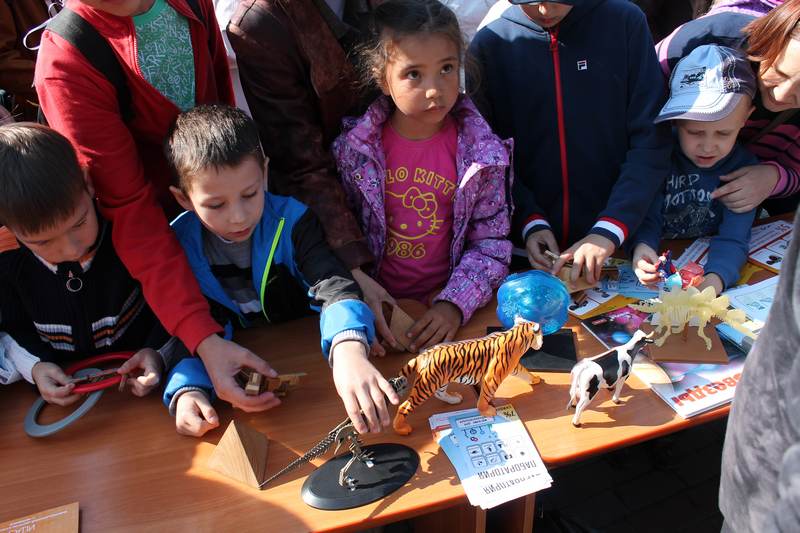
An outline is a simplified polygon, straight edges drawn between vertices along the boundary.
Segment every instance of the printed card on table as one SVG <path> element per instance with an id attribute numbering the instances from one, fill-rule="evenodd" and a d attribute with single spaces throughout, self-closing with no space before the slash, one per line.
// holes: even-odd
<path id="1" fill-rule="evenodd" d="M 429 420 L 435 439 L 453 464 L 471 504 L 487 509 L 549 487 L 552 480 L 524 425 L 511 405 L 505 405 L 497 408 L 497 414 L 491 418 L 482 416 L 477 409 L 471 409 L 433 415 Z"/>

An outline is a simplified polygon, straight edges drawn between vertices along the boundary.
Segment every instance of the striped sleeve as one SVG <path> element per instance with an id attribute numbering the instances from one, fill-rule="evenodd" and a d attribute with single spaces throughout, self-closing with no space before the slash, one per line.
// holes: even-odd
<path id="1" fill-rule="evenodd" d="M 792 119 L 790 123 L 782 124 L 752 143 L 747 144 L 748 149 L 760 159 L 762 163 L 774 166 L 779 171 L 779 178 L 770 196 L 774 198 L 791 196 L 800 191 L 800 126 Z M 766 120 L 748 122 L 740 135 L 744 138 L 753 136 L 767 124 Z"/>
<path id="2" fill-rule="evenodd" d="M 620 221 L 610 217 L 600 217 L 588 233 L 595 234 L 603 236 L 612 241 L 617 248 L 626 240 L 629 234 L 627 226 Z"/>

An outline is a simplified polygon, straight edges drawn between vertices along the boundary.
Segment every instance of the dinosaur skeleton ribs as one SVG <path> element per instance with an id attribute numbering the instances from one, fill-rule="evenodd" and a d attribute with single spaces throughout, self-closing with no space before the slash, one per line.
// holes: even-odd
<path id="1" fill-rule="evenodd" d="M 346 472 L 358 460 L 364 462 L 368 467 L 372 466 L 370 453 L 364 453 L 361 447 L 362 443 L 349 417 L 332 429 L 325 437 L 302 456 L 296 459 L 260 484 L 258 488 L 262 488 L 272 481 L 324 454 L 336 443 L 334 454 L 345 440 L 350 440 L 349 449 L 353 457 L 340 472 L 339 481 L 340 485 L 355 488 Z M 405 379 L 399 377 L 388 380 L 397 393 L 401 393 L 406 385 Z"/>

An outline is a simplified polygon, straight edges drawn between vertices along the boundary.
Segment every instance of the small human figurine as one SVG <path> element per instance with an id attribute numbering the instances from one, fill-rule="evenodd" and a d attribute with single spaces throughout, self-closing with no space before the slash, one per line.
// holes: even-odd
<path id="1" fill-rule="evenodd" d="M 393 424 L 396 433 L 403 435 L 411 434 L 412 428 L 406 420 L 410 413 L 433 395 L 450 404 L 460 403 L 463 397 L 457 393 L 448 393 L 446 389 L 449 383 L 454 382 L 471 385 L 482 384 L 477 407 L 482 415 L 492 417 L 496 412 L 495 408 L 490 404 L 498 387 L 508 375 L 514 375 L 533 385 L 538 382 L 519 362 L 528 349 L 538 350 L 542 345 L 543 337 L 540 324 L 517 317 L 514 326 L 505 331 L 496 332 L 481 338 L 436 345 L 426 350 L 410 361 L 400 372 L 400 378 L 410 390 L 408 397 L 398 408 Z"/>
<path id="2" fill-rule="evenodd" d="M 620 404 L 619 397 L 623 386 L 630 372 L 634 359 L 646 344 L 653 343 L 652 334 L 647 335 L 641 330 L 637 330 L 629 341 L 625 344 L 593 357 L 583 359 L 576 364 L 571 371 L 570 398 L 566 409 L 574 406 L 576 410 L 571 423 L 576 427 L 580 427 L 580 418 L 581 414 L 595 396 L 600 388 L 609 389 L 615 389 L 611 400 L 616 404 Z"/>

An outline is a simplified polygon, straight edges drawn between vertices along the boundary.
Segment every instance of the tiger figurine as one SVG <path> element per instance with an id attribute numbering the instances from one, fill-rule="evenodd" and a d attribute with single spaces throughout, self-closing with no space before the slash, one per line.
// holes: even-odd
<path id="1" fill-rule="evenodd" d="M 537 381 L 519 362 L 528 349 L 538 350 L 542 345 L 543 336 L 539 324 L 516 317 L 514 326 L 506 331 L 496 332 L 481 338 L 441 344 L 429 348 L 410 361 L 401 369 L 398 384 L 403 389 L 410 389 L 408 397 L 399 407 L 393 422 L 394 431 L 401 435 L 409 435 L 412 430 L 406 419 L 411 412 L 433 395 L 449 404 L 459 404 L 463 398 L 459 393 L 447 393 L 447 385 L 452 382 L 473 385 L 482 384 L 477 406 L 482 415 L 490 417 L 495 415 L 496 409 L 490 404 L 498 387 L 508 375 L 516 375 L 533 386 Z"/>

